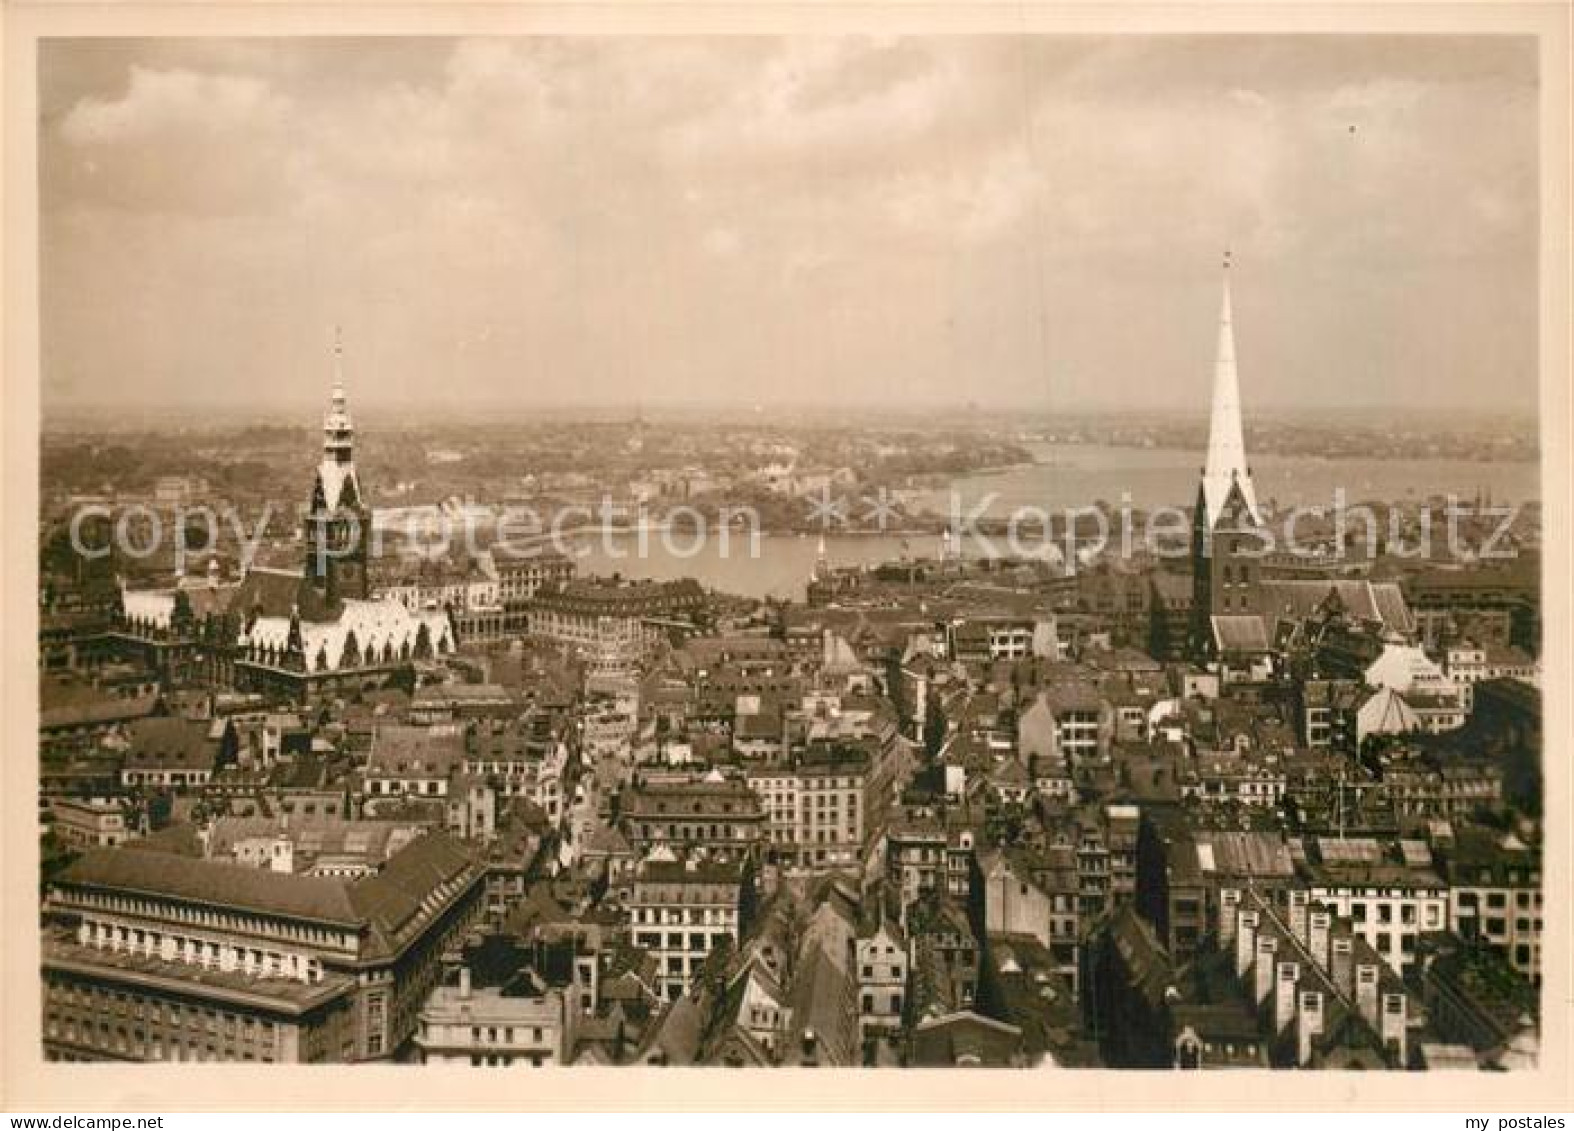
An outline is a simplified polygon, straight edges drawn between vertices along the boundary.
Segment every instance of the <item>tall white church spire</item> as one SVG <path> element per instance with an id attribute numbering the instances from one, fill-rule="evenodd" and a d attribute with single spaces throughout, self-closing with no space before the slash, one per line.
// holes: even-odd
<path id="1" fill-rule="evenodd" d="M 1261 522 L 1245 456 L 1239 386 L 1233 329 L 1230 281 L 1230 253 L 1225 252 L 1223 289 L 1212 397 L 1208 451 L 1203 478 L 1203 497 L 1209 523 L 1216 524 L 1227 508 L 1232 486 L 1238 487 L 1251 521 Z"/>

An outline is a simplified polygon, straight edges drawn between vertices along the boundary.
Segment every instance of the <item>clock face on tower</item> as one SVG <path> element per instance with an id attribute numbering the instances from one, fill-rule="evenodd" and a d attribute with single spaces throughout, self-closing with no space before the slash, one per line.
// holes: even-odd
<path id="1" fill-rule="evenodd" d="M 354 561 L 340 561 L 335 568 L 337 589 L 340 596 L 365 597 L 365 573 L 361 563 Z"/>

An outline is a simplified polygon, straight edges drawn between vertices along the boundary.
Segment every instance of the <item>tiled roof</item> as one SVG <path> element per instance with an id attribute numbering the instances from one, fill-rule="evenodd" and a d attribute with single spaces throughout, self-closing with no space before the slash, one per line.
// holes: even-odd
<path id="1" fill-rule="evenodd" d="M 158 702 L 157 692 L 134 698 L 106 697 L 96 700 L 43 707 L 40 716 L 40 730 L 46 730 L 143 718 L 151 713 Z"/>
<path id="2" fill-rule="evenodd" d="M 255 615 L 288 619 L 293 609 L 298 607 L 303 620 L 322 620 L 331 618 L 336 611 L 328 606 L 313 587 L 306 584 L 303 571 L 253 567 L 248 571 L 231 600 L 230 607 L 242 616 Z"/>
<path id="3" fill-rule="evenodd" d="M 418 838 L 388 860 L 377 873 L 355 880 L 300 875 L 196 859 L 161 851 L 94 850 L 86 854 L 60 876 L 62 886 L 135 893 L 357 929 L 370 928 L 367 955 L 397 952 L 418 924 L 435 891 L 462 878 L 474 863 L 466 851 L 443 833 L 433 833 Z"/>
<path id="4" fill-rule="evenodd" d="M 61 876 L 61 884 L 155 896 L 351 927 L 361 922 L 341 880 L 295 875 L 197 859 L 166 852 L 106 849 L 88 852 Z"/>
<path id="5" fill-rule="evenodd" d="M 425 903 L 438 888 L 460 879 L 473 864 L 472 858 L 461 845 L 442 833 L 432 833 L 418 838 L 391 858 L 378 872 L 355 881 L 347 889 L 355 914 L 369 923 L 388 949 L 397 950 L 415 926 Z"/>
<path id="6" fill-rule="evenodd" d="M 390 775 L 417 776 L 448 776 L 463 762 L 465 753 L 464 736 L 457 732 L 435 727 L 390 724 L 376 727 L 368 757 L 366 771 L 369 776 Z"/>
<path id="7" fill-rule="evenodd" d="M 155 717 L 134 720 L 130 725 L 130 745 L 125 762 L 127 768 L 155 767 L 181 769 L 212 769 L 218 752 L 218 745 L 209 739 L 207 723 L 171 717 Z"/>

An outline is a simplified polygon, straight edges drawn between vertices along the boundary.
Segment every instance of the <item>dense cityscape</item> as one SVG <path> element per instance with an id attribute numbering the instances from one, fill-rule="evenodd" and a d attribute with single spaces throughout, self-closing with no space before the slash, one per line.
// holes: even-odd
<path id="1" fill-rule="evenodd" d="M 44 1049 L 51 1060 L 325 1062 L 477 1065 L 956 1066 L 1094 1068 L 1527 1069 L 1538 1061 L 1543 931 L 1539 511 L 1532 500 L 1371 498 L 1370 527 L 1299 515 L 1260 492 L 1247 454 L 1383 455 L 1357 428 L 1270 429 L 1243 419 L 1227 264 L 1207 425 L 1118 419 L 1007 427 L 895 420 L 861 429 L 782 420 L 709 425 L 642 414 L 538 429 L 355 426 L 353 366 L 336 350 L 321 429 L 255 424 L 226 433 L 46 431 L 40 540 L 40 783 Z M 1045 442 L 1189 448 L 1202 475 L 1174 483 L 1180 552 L 1087 541 L 1078 518 L 1040 523 L 1045 553 L 982 550 L 1001 515 L 959 523 L 927 494 L 961 476 L 1032 464 Z M 739 593 L 692 577 L 587 568 L 558 520 L 574 507 L 580 539 L 680 509 L 700 532 L 762 530 L 761 555 L 813 545 L 813 560 L 792 594 Z M 1489 443 L 1463 430 L 1382 439 L 1411 455 L 1534 459 L 1535 440 L 1505 428 Z M 826 533 L 887 530 L 902 541 L 880 560 L 837 564 Z M 520 539 L 496 521 L 511 506 L 537 519 Z M 1294 524 L 1301 550 L 1261 552 Z"/>

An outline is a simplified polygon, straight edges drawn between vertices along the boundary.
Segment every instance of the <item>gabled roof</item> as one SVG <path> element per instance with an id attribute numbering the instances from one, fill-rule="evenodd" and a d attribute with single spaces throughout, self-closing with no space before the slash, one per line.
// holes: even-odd
<path id="1" fill-rule="evenodd" d="M 1400 734 L 1411 733 L 1422 729 L 1419 717 L 1403 696 L 1393 688 L 1379 688 L 1360 710 L 1361 721 L 1366 734 Z"/>
<path id="2" fill-rule="evenodd" d="M 664 1009 L 652 1024 L 635 1059 L 646 1060 L 658 1053 L 667 1065 L 687 1066 L 697 1062 L 707 1018 L 699 1005 L 690 994 L 684 994 Z"/>

